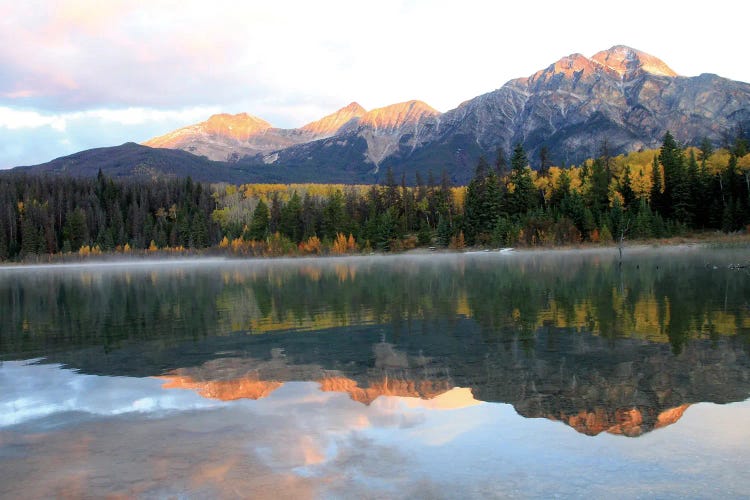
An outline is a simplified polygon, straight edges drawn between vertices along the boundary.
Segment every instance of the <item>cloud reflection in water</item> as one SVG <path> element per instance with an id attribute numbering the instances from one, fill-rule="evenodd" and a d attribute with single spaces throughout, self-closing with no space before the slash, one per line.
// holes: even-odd
<path id="1" fill-rule="evenodd" d="M 57 366 L 6 362 L 0 368 L 0 497 L 39 497 L 88 495 L 234 497 L 240 496 L 309 498 L 322 496 L 453 497 L 521 495 L 542 496 L 561 494 L 692 496 L 710 491 L 736 496 L 744 493 L 750 485 L 744 471 L 750 452 L 743 443 L 750 442 L 750 404 L 746 402 L 722 406 L 701 403 L 691 406 L 679 423 L 633 440 L 605 434 L 591 438 L 554 421 L 521 418 L 510 405 L 477 402 L 468 389 L 455 388 L 431 399 L 391 396 L 378 396 L 367 405 L 353 400 L 348 393 L 324 392 L 316 382 L 287 382 L 262 399 L 224 402 L 199 396 L 195 391 L 163 389 L 163 379 L 87 376 Z M 697 468 L 695 453 L 702 457 Z"/>

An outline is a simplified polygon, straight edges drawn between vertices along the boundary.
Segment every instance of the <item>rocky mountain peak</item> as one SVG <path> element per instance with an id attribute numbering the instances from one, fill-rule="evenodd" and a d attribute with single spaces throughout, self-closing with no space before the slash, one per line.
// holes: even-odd
<path id="1" fill-rule="evenodd" d="M 250 137 L 264 130 L 272 128 L 272 125 L 264 120 L 246 113 L 240 113 L 234 115 L 223 113 L 213 115 L 205 122 L 201 124 L 205 132 L 211 135 L 225 136 L 230 137 L 239 141 L 245 141 Z"/>
<path id="2" fill-rule="evenodd" d="M 658 58 L 651 55 L 624 45 L 616 45 L 607 50 L 600 51 L 590 59 L 617 72 L 621 77 L 626 78 L 632 76 L 641 71 L 655 75 L 673 77 L 679 75 Z"/>
<path id="3" fill-rule="evenodd" d="M 373 129 L 387 131 L 397 130 L 405 125 L 417 124 L 423 118 L 439 115 L 439 112 L 422 101 L 416 100 L 412 100 L 372 110 L 363 115 L 359 124 Z"/>
<path id="4" fill-rule="evenodd" d="M 589 75 L 601 69 L 601 65 L 578 53 L 575 53 L 560 59 L 548 67 L 538 71 L 528 78 L 528 83 L 532 85 L 536 83 L 541 83 L 559 75 L 569 79 L 576 77 L 576 74 L 583 75 Z"/>
<path id="5" fill-rule="evenodd" d="M 150 139 L 142 144 L 150 147 L 167 148 L 181 148 L 187 144 L 197 135 L 203 135 L 211 137 L 225 137 L 241 142 L 247 141 L 249 137 L 272 128 L 271 124 L 259 118 L 246 113 L 232 114 L 223 113 L 213 115 L 203 122 L 182 128 L 161 136 Z"/>
<path id="6" fill-rule="evenodd" d="M 319 138 L 329 137 L 335 134 L 346 124 L 352 120 L 360 118 L 368 112 L 363 107 L 356 102 L 353 102 L 348 105 L 327 116 L 303 126 L 301 130 L 308 132 Z"/>

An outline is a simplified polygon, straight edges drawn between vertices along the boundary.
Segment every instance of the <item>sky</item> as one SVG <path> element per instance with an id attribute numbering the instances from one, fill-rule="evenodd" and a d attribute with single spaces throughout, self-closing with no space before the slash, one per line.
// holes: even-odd
<path id="1" fill-rule="evenodd" d="M 417 98 L 444 112 L 475 96 L 497 89 L 510 79 L 527 76 L 572 53 L 592 54 L 621 43 L 657 56 L 683 76 L 711 73 L 750 83 L 750 66 L 745 62 L 747 5 L 721 0 L 710 2 L 661 2 L 634 0 L 628 2 L 566 1 L 508 2 L 463 0 L 361 0 L 273 0 L 269 1 L 115 0 L 0 0 L 0 168 L 40 163 L 84 149 L 141 141 L 208 118 L 211 114 L 248 112 L 282 128 L 299 127 L 357 100 L 367 110 Z"/>

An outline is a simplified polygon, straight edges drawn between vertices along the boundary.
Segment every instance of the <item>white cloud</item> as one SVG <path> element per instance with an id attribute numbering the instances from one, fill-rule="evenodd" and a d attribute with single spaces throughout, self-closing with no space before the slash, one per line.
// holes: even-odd
<path id="1" fill-rule="evenodd" d="M 200 121 L 219 111 L 218 107 L 200 107 L 170 110 L 158 110 L 145 108 L 101 109 L 67 112 L 49 112 L 0 106 L 0 169 L 23 165 L 31 165 L 45 162 L 55 158 L 91 148 L 118 145 L 129 141 L 140 142 L 183 126 Z"/>
<path id="2" fill-rule="evenodd" d="M 65 130 L 66 123 L 65 119 L 58 115 L 43 114 L 36 111 L 26 110 L 18 110 L 6 107 L 0 107 L 0 128 L 4 128 L 14 130 L 28 128 L 51 127 L 56 130 L 61 131 Z"/>
<path id="3" fill-rule="evenodd" d="M 317 2 L 287 0 L 240 2 L 217 0 L 210 2 L 169 0 L 88 2 L 84 0 L 38 1 L 0 4 L 0 87 L 1 127 L 33 133 L 49 127 L 65 132 L 73 119 L 96 126 L 109 123 L 132 127 L 160 122 L 183 126 L 206 118 L 212 111 L 250 112 L 280 127 L 297 127 L 356 100 L 367 109 L 418 98 L 444 112 L 465 100 L 497 88 L 510 79 L 528 75 L 575 51 L 588 55 L 622 42 L 662 58 L 677 71 L 688 76 L 707 71 L 743 81 L 750 81 L 750 66 L 737 63 L 737 49 L 745 46 L 743 16 L 725 16 L 733 4 L 718 0 L 708 10 L 684 2 L 678 9 L 668 3 L 635 0 L 625 7 L 586 0 L 541 3 L 532 8 L 519 4 L 479 0 L 462 2 L 389 0 L 355 2 L 340 0 Z M 178 115 L 182 110 L 206 109 L 210 113 Z M 120 134 L 115 142 L 147 139 Z M 86 143 L 84 148 L 103 144 Z"/>

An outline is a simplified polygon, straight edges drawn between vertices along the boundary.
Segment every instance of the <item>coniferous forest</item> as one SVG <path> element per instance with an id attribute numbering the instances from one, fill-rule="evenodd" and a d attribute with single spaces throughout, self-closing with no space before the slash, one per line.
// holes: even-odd
<path id="1" fill-rule="evenodd" d="M 390 171 L 385 184 L 368 186 L 324 185 L 207 185 L 187 179 L 113 180 L 100 174 L 94 179 L 36 176 L 13 172 L 0 174 L 0 260 L 31 260 L 54 254 L 94 254 L 108 252 L 182 251 L 212 247 L 241 255 L 339 254 L 360 251 L 397 251 L 421 246 L 464 247 L 548 246 L 630 239 L 662 238 L 700 231 L 745 232 L 750 224 L 750 157 L 746 140 L 739 138 L 723 149 L 715 150 L 707 140 L 697 148 L 680 146 L 668 131 L 660 149 L 611 158 L 604 143 L 599 157 L 575 166 L 551 166 L 542 148 L 539 160 L 530 161 L 520 144 L 508 156 L 501 150 L 491 162 L 481 157 L 469 186 L 453 187 L 445 174 L 440 178 L 395 179 Z"/>

